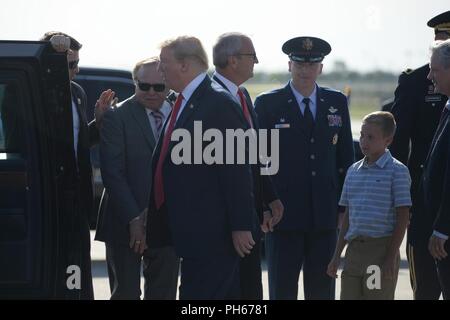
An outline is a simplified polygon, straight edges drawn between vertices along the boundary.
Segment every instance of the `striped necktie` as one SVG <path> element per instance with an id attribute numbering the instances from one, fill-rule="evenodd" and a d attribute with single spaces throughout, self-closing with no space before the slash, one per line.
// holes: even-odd
<path id="1" fill-rule="evenodd" d="M 153 117 L 155 121 L 156 129 L 156 139 L 158 139 L 160 135 L 164 119 L 164 116 L 160 110 L 155 110 L 157 111 L 152 111 L 151 114 Z"/>

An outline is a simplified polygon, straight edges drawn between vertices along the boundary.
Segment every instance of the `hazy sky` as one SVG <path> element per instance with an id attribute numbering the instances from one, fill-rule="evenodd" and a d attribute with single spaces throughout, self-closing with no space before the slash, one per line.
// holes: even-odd
<path id="1" fill-rule="evenodd" d="M 426 22 L 435 15 L 450 9 L 449 0 L 344 0 L 337 1 L 325 0 L 261 0 L 257 1 L 241 0 L 188 1 L 172 0 L 125 0 L 89 0 L 1 0 L 0 21 L 0 40 L 35 40 L 48 30 L 59 30 L 68 33 L 78 39 L 83 45 L 80 55 L 82 65 L 126 68 L 130 69 L 138 60 L 158 53 L 157 45 L 166 38 L 187 34 L 200 38 L 209 54 L 217 36 L 227 31 L 240 31 L 252 37 L 260 63 L 255 70 L 287 70 L 287 58 L 281 51 L 282 44 L 292 37 L 305 35 L 322 37 L 332 45 L 332 51 L 325 61 L 325 71 L 337 60 L 344 60 L 350 68 L 366 71 L 377 69 L 397 72 L 407 67 L 416 67 L 428 62 L 428 48 L 434 36 L 432 29 L 426 26 Z"/>

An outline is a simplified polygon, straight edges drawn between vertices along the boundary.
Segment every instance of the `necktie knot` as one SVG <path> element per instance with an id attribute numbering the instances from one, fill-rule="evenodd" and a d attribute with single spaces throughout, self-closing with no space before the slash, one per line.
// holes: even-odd
<path id="1" fill-rule="evenodd" d="M 308 98 L 303 98 L 302 102 L 309 107 L 309 104 L 311 100 Z"/>

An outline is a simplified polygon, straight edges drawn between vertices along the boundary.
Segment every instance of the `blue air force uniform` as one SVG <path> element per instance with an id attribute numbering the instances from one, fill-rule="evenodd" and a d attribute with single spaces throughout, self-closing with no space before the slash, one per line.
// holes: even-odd
<path id="1" fill-rule="evenodd" d="M 310 132 L 306 111 L 306 105 L 290 81 L 285 87 L 258 96 L 255 102 L 255 107 L 262 129 L 279 129 L 279 172 L 272 178 L 285 209 L 284 216 L 274 232 L 267 235 L 266 244 L 268 263 L 270 299 L 296 299 L 298 291 L 298 277 L 302 267 L 304 272 L 305 299 L 334 299 L 334 280 L 325 273 L 335 248 L 338 213 L 338 201 L 347 169 L 354 161 L 354 153 L 349 114 L 346 97 L 340 92 L 317 85 L 308 103 L 314 122 Z M 309 37 L 299 39 L 301 45 L 308 38 L 310 44 L 319 46 L 323 40 Z M 291 60 L 305 58 L 305 54 L 297 51 L 295 56 L 290 56 Z M 305 61 L 314 61 L 316 55 L 310 54 Z M 274 152 L 274 145 L 269 149 Z"/>

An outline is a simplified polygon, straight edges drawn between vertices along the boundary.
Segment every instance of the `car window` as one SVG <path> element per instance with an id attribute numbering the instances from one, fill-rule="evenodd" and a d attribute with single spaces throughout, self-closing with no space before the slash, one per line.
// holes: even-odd
<path id="1" fill-rule="evenodd" d="M 22 113 L 23 108 L 20 105 L 20 101 L 16 85 L 12 83 L 8 83 L 4 81 L 0 80 L 0 152 L 5 153 L 19 153 L 23 154 L 26 148 L 26 144 L 23 125 L 24 125 L 24 117 Z"/>

